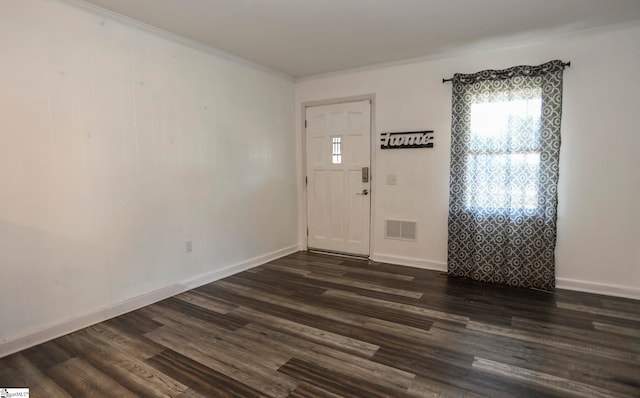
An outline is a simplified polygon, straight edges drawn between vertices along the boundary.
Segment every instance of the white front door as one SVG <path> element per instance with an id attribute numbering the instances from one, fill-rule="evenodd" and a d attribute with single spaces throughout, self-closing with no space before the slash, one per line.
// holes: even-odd
<path id="1" fill-rule="evenodd" d="M 308 248 L 369 256 L 370 204 L 370 111 L 370 101 L 355 102 L 311 107 L 306 108 L 306 156 Z"/>

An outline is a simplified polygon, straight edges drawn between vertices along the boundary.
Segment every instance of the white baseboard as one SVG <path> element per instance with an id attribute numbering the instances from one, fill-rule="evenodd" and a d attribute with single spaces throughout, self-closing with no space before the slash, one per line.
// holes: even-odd
<path id="1" fill-rule="evenodd" d="M 156 290 L 90 313 L 76 317 L 66 321 L 46 326 L 40 329 L 15 338 L 11 338 L 0 344 L 0 358 L 62 336 L 131 311 L 164 299 L 180 293 L 184 291 L 182 285 L 174 284 L 163 288 Z"/>
<path id="2" fill-rule="evenodd" d="M 413 258 L 391 255 L 387 254 L 383 254 L 373 253 L 370 257 L 373 261 L 393 264 L 407 266 L 424 269 L 431 270 L 446 272 L 447 270 L 447 266 L 446 262 L 435 261 L 431 260 L 425 260 Z"/>
<path id="3" fill-rule="evenodd" d="M 0 359 L 6 356 L 84 328 L 143 307 L 192 289 L 232 275 L 299 251 L 298 245 L 294 245 L 261 256 L 255 257 L 197 277 L 153 291 L 138 296 L 63 322 L 48 326 L 24 335 L 6 340 L 0 344 Z"/>
<path id="4" fill-rule="evenodd" d="M 636 299 L 640 299 L 640 288 L 577 280 L 565 278 L 556 278 L 556 288 L 563 289 L 625 298 Z M 447 266 L 446 262 L 432 261 L 385 254 L 373 254 L 370 258 L 374 261 L 425 269 L 446 272 Z"/>
<path id="5" fill-rule="evenodd" d="M 640 288 L 633 287 L 585 281 L 563 278 L 556 278 L 556 288 L 590 293 L 601 294 L 611 296 L 634 299 L 640 299 Z"/>
<path id="6" fill-rule="evenodd" d="M 184 291 L 192 289 L 238 273 L 255 267 L 296 252 L 299 251 L 297 244 L 286 248 L 282 249 L 235 264 L 200 276 L 192 279 L 181 284 L 185 287 Z"/>

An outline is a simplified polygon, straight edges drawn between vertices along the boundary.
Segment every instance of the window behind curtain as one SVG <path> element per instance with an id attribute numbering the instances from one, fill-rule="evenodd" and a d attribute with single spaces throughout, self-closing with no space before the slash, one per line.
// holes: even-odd
<path id="1" fill-rule="evenodd" d="M 491 100 L 477 96 L 471 100 L 471 124 L 469 150 L 466 157 L 465 166 L 469 189 L 466 198 L 467 210 L 491 213 L 501 209 L 510 209 L 535 210 L 537 206 L 539 177 L 541 112 L 542 104 L 540 88 L 526 92 L 497 93 Z"/>

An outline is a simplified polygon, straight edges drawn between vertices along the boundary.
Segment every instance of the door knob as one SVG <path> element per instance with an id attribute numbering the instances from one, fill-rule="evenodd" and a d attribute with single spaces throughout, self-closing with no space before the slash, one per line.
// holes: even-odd
<path id="1" fill-rule="evenodd" d="M 360 193 L 357 193 L 357 195 L 368 195 L 369 193 L 370 192 L 366 189 L 362 189 L 364 190 Z"/>

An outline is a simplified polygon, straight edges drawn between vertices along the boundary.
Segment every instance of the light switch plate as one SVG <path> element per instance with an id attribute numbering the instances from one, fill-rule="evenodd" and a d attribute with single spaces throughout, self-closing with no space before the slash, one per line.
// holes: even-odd
<path id="1" fill-rule="evenodd" d="M 386 176 L 386 184 L 389 185 L 397 185 L 397 175 L 393 174 L 390 174 Z"/>

